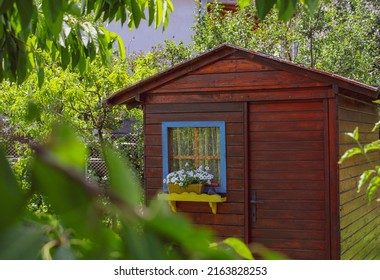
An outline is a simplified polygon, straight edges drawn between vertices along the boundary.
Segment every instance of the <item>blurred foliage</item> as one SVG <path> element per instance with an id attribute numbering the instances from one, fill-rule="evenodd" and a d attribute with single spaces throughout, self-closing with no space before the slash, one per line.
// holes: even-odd
<path id="1" fill-rule="evenodd" d="M 34 152 L 32 169 L 32 189 L 22 190 L 2 153 L 0 157 L 0 208 L 1 212 L 0 227 L 0 259 L 234 259 L 242 257 L 252 259 L 249 249 L 242 243 L 231 238 L 215 246 L 215 238 L 209 230 L 194 226 L 183 217 L 170 211 L 165 203 L 154 201 L 148 208 L 143 205 L 139 183 L 127 161 L 108 146 L 103 147 L 104 158 L 109 169 L 110 181 L 110 189 L 105 190 L 92 181 L 86 180 L 83 172 L 84 168 L 83 160 L 86 156 L 86 147 L 75 132 L 68 125 L 56 124 L 52 135 L 44 145 L 29 143 Z M 36 193 L 42 193 L 51 206 L 55 214 L 34 213 L 27 208 L 28 197 Z M 104 217 L 117 217 L 118 222 L 113 229 L 105 226 Z"/>

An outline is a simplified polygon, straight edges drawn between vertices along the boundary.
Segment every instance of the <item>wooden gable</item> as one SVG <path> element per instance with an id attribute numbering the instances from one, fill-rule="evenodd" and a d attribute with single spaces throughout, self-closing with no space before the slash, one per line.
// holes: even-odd
<path id="1" fill-rule="evenodd" d="M 190 72 L 183 76 L 149 91 L 151 93 L 174 92 L 192 92 L 213 91 L 218 92 L 238 90 L 253 90 L 272 89 L 302 87 L 317 87 L 330 85 L 328 83 L 320 82 L 301 75 L 296 74 L 264 65 L 254 61 L 239 57 L 238 55 L 231 55 L 194 71 Z"/>
<path id="2" fill-rule="evenodd" d="M 136 106 L 144 99 L 144 95 L 148 93 L 168 93 L 173 92 L 184 93 L 208 91 L 223 92 L 254 90 L 270 90 L 282 88 L 307 88 L 333 86 L 361 95 L 365 98 L 376 99 L 379 91 L 373 87 L 336 75 L 299 65 L 267 55 L 234 46 L 224 44 L 214 49 L 185 62 L 179 64 L 175 66 L 128 87 L 124 88 L 105 99 L 105 103 L 110 105 L 125 104 L 130 107 Z"/>

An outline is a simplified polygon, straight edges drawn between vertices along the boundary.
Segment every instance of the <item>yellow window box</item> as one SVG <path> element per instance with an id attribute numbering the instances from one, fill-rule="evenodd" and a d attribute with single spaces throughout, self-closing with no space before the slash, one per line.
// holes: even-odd
<path id="1" fill-rule="evenodd" d="M 200 202 L 208 202 L 213 214 L 217 214 L 217 203 L 226 202 L 228 198 L 215 194 L 210 195 L 208 194 L 200 194 L 184 192 L 179 194 L 175 193 L 164 193 L 158 194 L 157 198 L 160 200 L 167 200 L 170 207 L 173 212 L 176 212 L 176 202 L 179 201 Z"/>

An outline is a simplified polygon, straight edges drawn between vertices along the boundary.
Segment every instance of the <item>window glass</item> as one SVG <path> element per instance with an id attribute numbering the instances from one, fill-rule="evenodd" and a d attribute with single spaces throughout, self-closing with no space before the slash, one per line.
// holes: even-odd
<path id="1" fill-rule="evenodd" d="M 213 182 L 220 183 L 220 129 L 217 127 L 193 127 L 191 128 L 169 128 L 169 172 L 175 171 L 184 168 L 186 164 L 196 168 L 200 166 L 209 166 L 209 173 L 213 174 L 214 176 Z"/>
<path id="2" fill-rule="evenodd" d="M 162 122 L 162 129 L 163 179 L 170 173 L 181 169 L 185 169 L 186 163 L 191 168 L 207 167 L 208 172 L 214 176 L 211 183 L 217 183 L 217 187 L 213 186 L 215 191 L 219 193 L 226 193 L 226 152 L 225 125 L 224 121 L 181 121 L 177 122 Z M 167 191 L 167 186 L 164 182 L 163 187 L 164 191 Z"/>

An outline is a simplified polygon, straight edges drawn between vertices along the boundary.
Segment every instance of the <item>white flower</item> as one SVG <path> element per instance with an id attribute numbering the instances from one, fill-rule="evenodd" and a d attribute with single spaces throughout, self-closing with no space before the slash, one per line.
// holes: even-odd
<path id="1" fill-rule="evenodd" d="M 211 174 L 207 172 L 210 168 L 208 166 L 202 167 L 204 166 L 200 166 L 196 169 L 185 168 L 169 173 L 163 181 L 166 185 L 170 183 L 179 185 L 181 187 L 185 187 L 190 184 L 195 183 L 199 183 L 203 184 L 207 183 L 210 184 L 212 179 L 215 177 Z M 186 162 L 185 166 L 189 166 L 188 162 L 187 164 Z"/>

